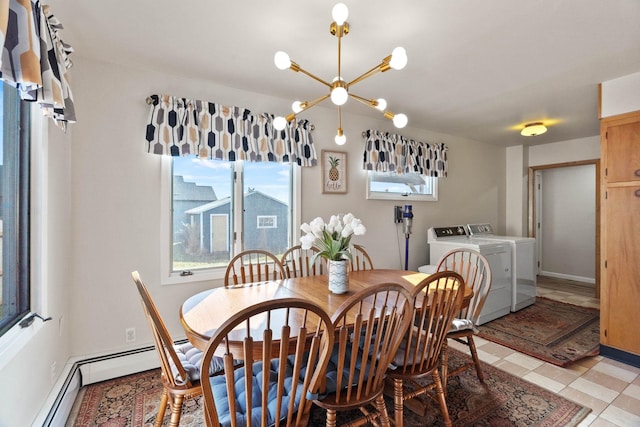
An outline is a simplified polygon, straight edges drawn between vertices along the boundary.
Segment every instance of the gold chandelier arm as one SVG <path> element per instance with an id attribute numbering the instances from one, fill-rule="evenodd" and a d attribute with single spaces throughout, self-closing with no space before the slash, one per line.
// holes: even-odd
<path id="1" fill-rule="evenodd" d="M 325 100 L 330 97 L 330 94 L 326 94 L 312 101 L 307 102 L 303 103 L 303 106 L 301 112 L 307 110 Z"/>
<path id="2" fill-rule="evenodd" d="M 307 102 L 307 101 L 301 103 L 301 110 L 297 113 L 292 113 L 286 116 L 285 118 L 287 122 L 291 122 L 297 115 L 298 114 L 309 109 L 325 100 L 330 97 L 330 94 L 326 94 L 312 101 Z"/>
<path id="3" fill-rule="evenodd" d="M 331 88 L 331 84 L 328 82 L 318 77 L 299 66 L 296 62 L 292 62 L 290 68 L 292 70 L 298 72 L 300 72 L 317 81 Z"/>
<path id="4" fill-rule="evenodd" d="M 384 72 L 390 69 L 389 63 L 391 59 L 391 54 L 382 60 L 382 62 L 356 78 L 347 84 L 349 87 L 373 75 L 378 72 Z"/>
<path id="5" fill-rule="evenodd" d="M 378 101 L 373 99 L 369 99 L 359 96 L 355 94 L 349 93 L 349 96 L 361 103 L 370 107 L 377 110 Z"/>

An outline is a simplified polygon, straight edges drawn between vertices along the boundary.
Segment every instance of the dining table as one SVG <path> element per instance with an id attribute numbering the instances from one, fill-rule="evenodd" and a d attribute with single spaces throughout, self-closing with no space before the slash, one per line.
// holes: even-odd
<path id="1" fill-rule="evenodd" d="M 341 305 L 351 296 L 369 286 L 386 283 L 397 283 L 410 290 L 429 275 L 425 273 L 395 269 L 372 269 L 368 270 L 352 271 L 348 274 L 349 285 L 346 293 L 336 294 L 328 290 L 328 277 L 324 275 L 298 277 L 243 284 L 225 287 L 217 287 L 200 292 L 188 298 L 180 307 L 180 319 L 188 339 L 195 348 L 205 351 L 209 340 L 220 326 L 233 315 L 250 306 L 269 300 L 283 298 L 301 298 L 314 303 L 321 307 L 329 316 L 333 316 Z M 465 287 L 464 304 L 468 304 L 473 293 L 470 288 Z"/>

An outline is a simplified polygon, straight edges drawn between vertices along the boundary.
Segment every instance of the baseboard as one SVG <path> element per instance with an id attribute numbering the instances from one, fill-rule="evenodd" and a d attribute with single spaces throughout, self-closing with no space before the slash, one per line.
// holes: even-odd
<path id="1" fill-rule="evenodd" d="M 640 356 L 635 354 L 624 351 L 611 347 L 600 344 L 600 355 L 633 366 L 640 368 Z"/>
<path id="2" fill-rule="evenodd" d="M 159 362 L 155 347 L 151 346 L 122 352 L 107 354 L 100 356 L 85 358 L 76 358 L 69 361 L 59 379 L 50 394 L 49 398 L 34 421 L 33 426 L 64 427 L 81 387 L 93 383 L 132 374 L 159 367 Z"/>
<path id="3" fill-rule="evenodd" d="M 581 282 L 595 285 L 595 278 L 585 277 L 565 274 L 546 271 L 540 271 L 539 275 L 544 276 L 550 277 Z"/>

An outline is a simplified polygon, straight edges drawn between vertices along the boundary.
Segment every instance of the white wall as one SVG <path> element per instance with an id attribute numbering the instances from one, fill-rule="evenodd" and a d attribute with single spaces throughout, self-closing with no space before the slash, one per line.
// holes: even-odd
<path id="1" fill-rule="evenodd" d="M 546 169 L 541 171 L 542 192 L 541 201 L 541 257 L 541 274 L 548 276 L 595 283 L 595 255 L 596 243 L 595 238 L 596 196 L 595 164 Z"/>
<path id="2" fill-rule="evenodd" d="M 599 134 L 591 137 L 533 146 L 529 147 L 529 161 L 528 166 L 536 166 L 556 164 L 577 161 L 591 160 L 600 158 L 600 139 Z"/>
<path id="3" fill-rule="evenodd" d="M 120 66 L 74 57 L 73 90 L 78 119 L 66 136 L 54 128 L 50 131 L 48 173 L 46 178 L 48 199 L 46 248 L 48 271 L 44 279 L 43 303 L 53 320 L 40 326 L 34 336 L 12 355 L 0 362 L 0 425 L 28 425 L 52 388 L 50 365 L 55 361 L 59 371 L 69 358 L 107 354 L 148 345 L 152 342 L 130 274 L 134 270 L 140 270 L 175 340 L 184 337 L 178 316 L 179 306 L 188 296 L 220 283 L 197 283 L 160 286 L 160 197 L 161 157 L 146 153 L 144 136 L 148 110 L 145 98 L 153 93 L 165 93 L 277 113 L 289 111 L 290 101 L 246 92 L 205 81 L 192 80 L 160 72 Z M 409 127 L 402 130 L 404 136 L 428 142 L 445 142 L 449 147 L 449 177 L 440 181 L 440 201 L 413 203 L 414 231 L 410 240 L 410 268 L 415 269 L 428 261 L 426 237 L 429 226 L 485 221 L 500 225 L 505 221 L 504 149 Z M 348 152 L 348 195 L 322 195 L 319 167 L 303 169 L 302 221 L 308 221 L 315 217 L 350 211 L 362 219 L 369 232 L 356 241 L 366 246 L 378 268 L 399 268 L 403 265 L 404 239 L 400 226 L 393 223 L 393 205 L 402 205 L 404 201 L 365 200 L 365 174 L 361 169 L 363 140 L 360 133 L 367 128 L 396 131 L 388 120 L 376 118 L 375 112 L 350 104 L 342 118 L 348 143 L 339 150 Z M 313 136 L 319 155 L 322 148 L 337 149 L 333 141 L 336 125 L 336 110 L 316 107 L 306 115 L 316 126 Z M 130 327 L 137 328 L 137 341 L 126 344 L 124 330 Z M 350 108 L 363 115 L 349 113 Z"/>
<path id="4" fill-rule="evenodd" d="M 640 71 L 620 78 L 602 82 L 601 91 L 601 114 L 603 118 L 634 111 L 640 110 Z"/>

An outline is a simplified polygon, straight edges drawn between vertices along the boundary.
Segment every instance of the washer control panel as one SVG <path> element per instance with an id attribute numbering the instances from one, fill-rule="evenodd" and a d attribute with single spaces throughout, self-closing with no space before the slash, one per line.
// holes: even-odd
<path id="1" fill-rule="evenodd" d="M 471 235 L 486 234 L 494 234 L 493 231 L 491 224 L 485 223 L 483 224 L 468 224 L 467 226 Z"/>
<path id="2" fill-rule="evenodd" d="M 442 227 L 434 227 L 433 230 L 437 238 L 441 237 L 464 236 L 468 236 L 467 231 L 465 225 L 456 225 L 458 226 Z"/>

